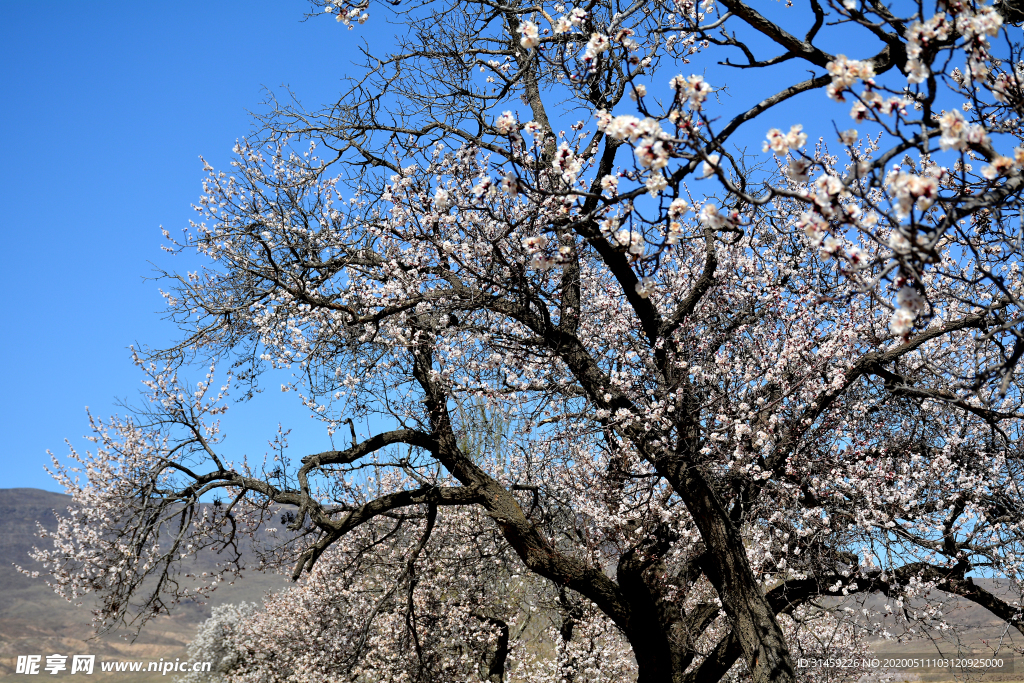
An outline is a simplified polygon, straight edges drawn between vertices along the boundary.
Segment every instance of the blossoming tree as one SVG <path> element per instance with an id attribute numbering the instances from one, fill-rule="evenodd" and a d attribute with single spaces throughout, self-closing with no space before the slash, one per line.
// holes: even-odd
<path id="1" fill-rule="evenodd" d="M 210 168 L 195 223 L 167 249 L 196 251 L 207 267 L 168 278 L 167 303 L 184 336 L 175 348 L 139 357 L 152 402 L 130 416 L 94 423 L 97 450 L 54 472 L 77 501 L 40 558 L 65 596 L 99 593 L 101 626 L 143 620 L 238 570 L 243 541 L 257 548 L 263 567 L 289 566 L 304 586 L 276 597 L 261 625 L 303 644 L 278 673 L 310 667 L 354 680 L 464 680 L 467 670 L 493 680 L 545 668 L 553 680 L 706 681 L 741 675 L 760 682 L 797 680 L 796 651 L 855 651 L 863 631 L 883 624 L 849 621 L 842 598 L 880 592 L 908 619 L 937 617 L 938 611 L 905 609 L 909 600 L 948 594 L 980 604 L 1013 629 L 1022 628 L 1016 603 L 972 581 L 977 570 L 1019 585 L 1021 555 L 1021 290 L 1021 36 L 997 8 L 973 1 L 804 0 L 760 9 L 742 0 L 592 0 L 578 6 L 477 1 L 380 5 L 332 0 L 316 9 L 354 30 L 374 20 L 409 23 L 389 55 L 371 55 L 340 101 L 318 113 L 275 103 L 225 173 Z M 260 463 L 225 447 L 217 421 L 233 383 L 248 391 L 269 371 L 289 370 L 291 391 L 339 442 L 335 450 Z M 776 92 L 730 115 L 718 85 L 697 74 L 715 62 L 758 73 Z M 558 613 L 558 654 L 544 658 L 518 646 L 527 592 Z M 503 438 L 481 453 L 465 445 L 479 419 L 473 405 L 503 419 Z M 217 551 L 222 562 L 199 588 L 185 580 L 190 556 Z M 818 119 L 766 125 L 799 101 Z M 203 381 L 187 383 L 186 367 L 210 363 Z M 763 140 L 759 159 L 739 146 Z M 217 380 L 215 365 L 230 366 L 229 380 Z"/>

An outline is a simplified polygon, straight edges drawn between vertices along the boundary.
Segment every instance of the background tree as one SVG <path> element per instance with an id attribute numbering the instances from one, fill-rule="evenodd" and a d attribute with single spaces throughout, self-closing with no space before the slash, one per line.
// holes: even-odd
<path id="1" fill-rule="evenodd" d="M 483 1 L 381 5 L 388 20 L 407 24 L 393 53 L 367 58 L 337 103 L 317 112 L 273 102 L 254 135 L 238 144 L 231 174 L 209 170 L 196 222 L 168 248 L 197 251 L 209 264 L 198 272 L 167 276 L 169 316 L 184 330 L 180 345 L 139 356 L 151 401 L 131 416 L 95 424 L 96 453 L 70 456 L 88 468 L 85 483 L 58 463 L 56 474 L 79 504 L 59 525 L 54 550 L 38 552 L 63 594 L 101 593 L 101 626 L 144 619 L 197 590 L 179 579 L 180 562 L 194 552 L 231 549 L 291 505 L 296 518 L 261 551 L 262 565 L 311 574 L 351 611 L 328 644 L 349 677 L 444 679 L 501 641 L 503 593 L 479 582 L 489 561 L 541 582 L 594 632 L 618 639 L 635 663 L 637 681 L 795 680 L 793 651 L 813 636 L 804 615 L 846 619 L 830 598 L 881 592 L 908 621 L 938 614 L 906 607 L 937 589 L 976 602 L 1019 630 L 1018 606 L 970 579 L 977 569 L 1020 585 L 1020 303 L 1021 75 L 1019 34 L 994 7 L 974 2 L 808 2 L 759 10 L 739 0 L 503 4 Z M 217 422 L 231 380 L 250 392 L 268 369 L 292 369 L 287 385 L 331 433 L 348 425 L 352 443 L 287 464 L 256 463 L 222 449 Z M 715 86 L 694 73 L 705 59 L 763 71 L 778 92 L 723 119 Z M 836 100 L 867 134 L 830 122 L 812 147 L 798 120 L 785 132 L 759 123 L 796 97 Z M 502 458 L 476 459 L 464 448 L 473 400 L 508 420 Z M 370 19 L 367 2 L 317 5 L 351 28 Z M 584 681 L 625 671 L 615 657 L 588 660 Z M 464 582 L 417 582 L 445 565 L 465 567 Z M 750 131 L 765 139 L 760 159 L 736 148 Z M 203 381 L 187 384 L 184 363 L 212 362 Z M 200 497 L 222 489 L 231 499 L 216 509 L 200 507 Z M 213 363 L 224 361 L 234 373 L 217 394 Z M 363 649 L 372 634 L 412 650 Z M 485 644 L 482 650 L 459 649 L 455 628 Z M 299 592 L 277 610 L 302 614 Z M 215 582 L 241 561 L 228 553 Z M 830 51 L 845 43 L 858 60 Z"/>
<path id="2" fill-rule="evenodd" d="M 178 678 L 181 683 L 209 683 L 223 681 L 227 673 L 237 668 L 240 658 L 240 648 L 238 644 L 238 632 L 259 608 L 256 604 L 244 601 L 236 604 L 226 604 L 212 608 L 210 617 L 200 625 L 195 636 L 188 646 L 187 655 L 192 662 L 211 662 L 211 670 L 207 672 L 190 672 Z"/>

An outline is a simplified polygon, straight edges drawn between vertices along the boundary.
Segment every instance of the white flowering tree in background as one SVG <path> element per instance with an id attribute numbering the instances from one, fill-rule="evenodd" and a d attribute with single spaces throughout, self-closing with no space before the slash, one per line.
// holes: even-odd
<path id="1" fill-rule="evenodd" d="M 194 638 L 188 645 L 188 658 L 193 662 L 211 662 L 210 672 L 190 672 L 179 678 L 182 683 L 204 683 L 224 680 L 225 674 L 237 668 L 240 662 L 239 633 L 258 610 L 258 606 L 253 603 L 242 602 L 235 604 L 225 604 L 211 609 L 211 616 L 201 624 Z"/>
<path id="2" fill-rule="evenodd" d="M 1019 630 L 1018 603 L 973 581 L 979 570 L 1016 588 L 1021 578 L 1021 308 L 1022 48 L 1014 11 L 970 1 L 795 0 L 787 5 L 736 0 L 591 0 L 578 6 L 481 1 L 318 5 L 313 16 L 380 31 L 406 23 L 389 55 L 372 52 L 339 101 L 319 112 L 275 103 L 223 173 L 209 169 L 197 221 L 167 248 L 198 253 L 206 267 L 166 279 L 170 316 L 184 332 L 179 346 L 139 356 L 151 401 L 133 415 L 95 424 L 96 450 L 55 471 L 77 502 L 40 558 L 65 596 L 99 593 L 101 626 L 142 621 L 239 569 L 242 541 L 257 548 L 263 568 L 288 567 L 304 583 L 271 599 L 250 626 L 237 680 L 402 680 L 488 680 L 789 681 L 821 674 L 795 669 L 799 652 L 858 652 L 865 634 L 893 628 L 879 617 L 853 622 L 844 599 L 884 594 L 908 631 L 942 623 L 936 597 L 971 600 Z M 285 369 L 291 391 L 336 439 L 337 449 L 288 459 L 283 446 L 273 462 L 252 460 L 222 444 L 217 420 L 233 383 L 250 392 L 269 371 Z M 730 107 L 720 88 L 699 74 L 719 62 L 774 86 L 774 95 Z M 503 423 L 500 447 L 469 448 L 480 406 Z M 549 653 L 523 644 L 545 640 L 525 623 L 532 600 L 546 604 Z M 198 588 L 184 578 L 192 556 L 216 553 L 220 563 Z M 185 376 L 200 360 L 210 373 L 192 385 Z"/>

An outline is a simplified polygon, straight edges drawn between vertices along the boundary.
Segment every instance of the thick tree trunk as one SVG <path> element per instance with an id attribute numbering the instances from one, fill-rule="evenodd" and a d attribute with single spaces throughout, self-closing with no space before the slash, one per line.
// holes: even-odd
<path id="1" fill-rule="evenodd" d="M 708 577 L 719 594 L 726 612 L 734 622 L 733 631 L 742 649 L 755 683 L 790 683 L 795 681 L 795 671 L 784 636 L 772 610 L 755 579 L 747 559 L 742 537 L 729 518 L 726 510 L 707 482 L 694 467 L 681 458 L 661 462 L 664 473 L 684 501 L 702 536 L 708 552 Z"/>
<path id="2" fill-rule="evenodd" d="M 683 674 L 674 670 L 668 626 L 661 619 L 655 600 L 642 575 L 643 567 L 633 550 L 621 557 L 617 571 L 617 578 L 624 597 L 630 604 L 629 626 L 625 634 L 630 643 L 638 665 L 637 683 L 673 683 L 676 679 L 673 674 Z"/>

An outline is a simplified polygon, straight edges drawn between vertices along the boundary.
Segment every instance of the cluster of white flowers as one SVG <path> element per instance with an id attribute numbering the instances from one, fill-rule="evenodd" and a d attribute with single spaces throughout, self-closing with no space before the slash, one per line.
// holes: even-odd
<path id="1" fill-rule="evenodd" d="M 612 138 L 619 140 L 627 139 L 634 142 L 643 135 L 658 138 L 664 136 L 659 123 L 650 117 L 641 120 L 634 116 L 624 115 L 612 117 L 604 110 L 598 110 L 596 114 L 597 120 L 597 128 Z"/>
<path id="2" fill-rule="evenodd" d="M 940 146 L 943 151 L 951 149 L 961 151 L 970 146 L 983 145 L 988 145 L 988 135 L 981 125 L 968 125 L 960 111 L 954 109 L 943 112 L 939 117 L 939 122 L 941 134 L 940 141 Z"/>
<path id="3" fill-rule="evenodd" d="M 828 173 L 820 176 L 813 182 L 814 192 L 813 199 L 820 212 L 827 217 L 833 217 L 839 199 L 849 198 L 850 193 L 840 178 L 834 174 Z"/>
<path id="4" fill-rule="evenodd" d="M 990 88 L 996 101 L 1003 103 L 1008 103 L 1015 99 L 1021 98 L 1021 83 L 1019 77 L 1015 77 L 1005 73 L 999 73 L 992 82 L 986 81 L 986 85 Z"/>
<path id="5" fill-rule="evenodd" d="M 931 207 L 938 197 L 939 183 L 937 177 L 897 171 L 889 174 L 886 183 L 897 199 L 896 210 L 897 215 L 901 218 L 909 216 L 911 209 L 916 206 L 919 211 L 924 211 Z"/>
<path id="6" fill-rule="evenodd" d="M 945 13 L 941 13 L 924 22 L 916 21 L 911 24 L 907 31 L 907 82 L 914 84 L 924 82 L 930 74 L 929 67 L 920 60 L 922 49 L 948 39 L 951 26 L 948 17 Z"/>
<path id="7" fill-rule="evenodd" d="M 610 49 L 610 40 L 606 35 L 594 32 L 591 36 L 587 43 L 583 58 L 586 62 L 596 60 L 597 56 Z"/>
<path id="8" fill-rule="evenodd" d="M 909 100 L 903 97 L 895 97 L 884 98 L 878 92 L 868 90 L 862 93 L 859 100 L 852 105 L 850 115 L 856 122 L 861 122 L 867 119 L 869 112 L 873 110 L 882 115 L 891 115 L 896 112 L 904 113 Z"/>
<path id="9" fill-rule="evenodd" d="M 639 42 L 629 37 L 636 33 L 630 29 L 621 29 L 614 37 L 614 41 L 619 43 L 630 52 L 635 51 L 639 49 Z"/>
<path id="10" fill-rule="evenodd" d="M 327 5 L 324 10 L 327 14 L 337 12 L 336 21 L 342 23 L 351 30 L 353 26 L 352 22 L 363 24 L 369 19 L 369 15 L 363 11 L 362 7 L 357 7 L 346 10 L 340 3 L 336 3 L 337 7 L 333 5 Z"/>
<path id="11" fill-rule="evenodd" d="M 520 45 L 526 49 L 531 49 L 536 47 L 540 42 L 538 25 L 530 21 L 523 21 L 520 27 L 521 36 Z"/>
<path id="12" fill-rule="evenodd" d="M 529 267 L 541 271 L 545 271 L 564 263 L 564 259 L 570 251 L 569 247 L 563 246 L 558 249 L 558 253 L 553 256 L 546 254 L 545 250 L 549 244 L 549 238 L 543 235 L 534 235 L 522 239 L 522 244 L 527 254 L 531 256 L 529 263 Z"/>
<path id="13" fill-rule="evenodd" d="M 553 23 L 552 28 L 554 34 L 559 35 L 567 33 L 571 30 L 572 26 L 570 19 L 565 16 L 561 16 Z"/>
<path id="14" fill-rule="evenodd" d="M 535 270 L 544 271 L 549 270 L 559 265 L 560 261 L 545 254 L 541 253 L 536 253 L 531 259 L 529 266 Z"/>
<path id="15" fill-rule="evenodd" d="M 990 163 L 982 168 L 981 172 L 984 177 L 989 180 L 994 180 L 999 177 L 1008 175 L 1014 170 L 1015 166 L 1014 160 L 1008 157 L 996 154 L 992 159 Z"/>
<path id="16" fill-rule="evenodd" d="M 774 128 L 768 131 L 767 139 L 763 144 L 763 151 L 767 152 L 770 150 L 775 154 L 781 156 L 787 154 L 790 150 L 804 146 L 806 142 L 807 136 L 802 130 L 802 125 L 798 124 L 792 126 L 787 134 L 782 133 L 780 129 Z"/>
<path id="17" fill-rule="evenodd" d="M 730 227 L 734 227 L 738 221 L 738 215 L 735 211 L 729 214 L 723 214 L 715 204 L 709 202 L 704 204 L 699 213 L 699 219 L 701 223 L 713 229 L 718 229 Z"/>
<path id="18" fill-rule="evenodd" d="M 668 211 L 669 217 L 676 218 L 683 216 L 691 210 L 690 204 L 684 199 L 680 197 L 677 197 L 670 203 Z"/>
<path id="19" fill-rule="evenodd" d="M 549 242 L 548 238 L 543 235 L 536 235 L 527 237 L 522 240 L 523 247 L 527 250 L 528 253 L 532 254 L 545 248 Z"/>
<path id="20" fill-rule="evenodd" d="M 981 168 L 981 175 L 988 180 L 993 181 L 1000 177 L 1013 175 L 1024 169 L 1024 148 L 1018 147 L 1014 149 L 1014 156 L 1011 158 L 998 154 L 994 154 L 991 159 L 989 164 Z M 969 172 L 973 167 L 968 163 L 965 168 Z M 956 162 L 955 168 L 961 168 L 960 162 Z"/>
<path id="21" fill-rule="evenodd" d="M 677 196 L 670 204 L 668 210 L 668 214 L 671 219 L 666 237 L 666 243 L 672 245 L 678 244 L 682 234 L 682 225 L 676 220 L 687 214 L 691 209 L 690 204 L 683 198 Z"/>
<path id="22" fill-rule="evenodd" d="M 980 5 L 975 12 L 968 7 L 961 7 L 962 11 L 956 17 L 956 30 L 965 38 L 965 46 L 969 53 L 967 67 L 968 72 L 975 81 L 984 82 L 989 73 L 988 61 L 990 58 L 988 37 L 993 37 L 997 36 L 1003 20 L 1000 14 L 992 5 Z"/>
<path id="23" fill-rule="evenodd" d="M 586 12 L 580 8 L 575 8 L 567 15 L 561 16 L 552 23 L 553 31 L 556 35 L 568 33 L 572 28 L 580 26 L 586 18 Z"/>
<path id="24" fill-rule="evenodd" d="M 503 191 L 511 195 L 516 195 L 519 191 L 519 184 L 518 179 L 514 173 L 510 171 L 504 175 L 500 183 L 502 191 Z"/>
<path id="25" fill-rule="evenodd" d="M 645 182 L 645 186 L 648 192 L 652 197 L 656 197 L 661 192 L 668 186 L 667 180 L 663 174 L 659 172 L 654 172 L 649 176 Z"/>
<path id="26" fill-rule="evenodd" d="M 686 100 L 692 110 L 699 110 L 708 96 L 712 91 L 711 86 L 706 82 L 702 76 L 695 75 L 685 78 L 680 74 L 670 80 L 670 85 L 677 94 L 677 98 L 681 101 Z"/>
<path id="27" fill-rule="evenodd" d="M 683 234 L 682 225 L 677 221 L 670 221 L 669 228 L 666 237 L 666 243 L 670 245 L 678 244 Z"/>
<path id="28" fill-rule="evenodd" d="M 826 68 L 833 80 L 827 88 L 827 93 L 830 98 L 839 101 L 846 101 L 842 93 L 854 85 L 860 79 L 872 85 L 875 73 L 873 64 L 869 61 L 853 60 L 847 59 L 845 55 L 839 54 L 835 60 L 828 62 Z"/>
<path id="29" fill-rule="evenodd" d="M 500 134 L 505 135 L 509 134 L 517 129 L 517 123 L 514 113 L 510 111 L 504 111 L 495 121 L 494 127 Z"/>
<path id="30" fill-rule="evenodd" d="M 640 297 L 646 299 L 655 291 L 655 286 L 656 284 L 654 279 L 650 277 L 644 277 L 640 282 L 636 283 L 635 290 Z"/>
<path id="31" fill-rule="evenodd" d="M 813 246 L 816 247 L 820 246 L 825 238 L 828 234 L 828 223 L 818 212 L 808 211 L 802 213 L 796 222 L 796 226 L 803 231 Z"/>
<path id="32" fill-rule="evenodd" d="M 611 216 L 602 220 L 599 224 L 601 232 L 611 243 L 615 244 L 615 238 L 613 233 L 615 232 L 619 225 L 620 219 L 616 216 Z"/>
<path id="33" fill-rule="evenodd" d="M 433 205 L 435 210 L 441 212 L 447 211 L 452 205 L 452 203 L 449 192 L 443 188 L 438 187 L 433 199 Z"/>
<path id="34" fill-rule="evenodd" d="M 495 189 L 494 183 L 490 177 L 481 177 L 474 186 L 471 191 L 475 198 L 480 199 L 486 196 L 492 196 Z"/>
<path id="35" fill-rule="evenodd" d="M 976 40 L 984 38 L 985 36 L 996 37 L 1003 22 L 1002 17 L 994 6 L 988 5 L 980 5 L 975 13 L 966 8 L 957 16 L 956 23 L 957 29 L 966 40 Z"/>
<path id="36" fill-rule="evenodd" d="M 604 110 L 597 110 L 597 128 L 613 139 L 622 140 L 627 139 L 635 145 L 635 154 L 640 165 L 656 171 L 668 165 L 673 146 L 668 141 L 671 136 L 663 131 L 659 122 L 649 117 L 641 120 L 631 115 L 624 115 L 613 117 Z M 654 179 L 655 185 L 660 182 Z"/>
<path id="37" fill-rule="evenodd" d="M 555 155 L 552 165 L 554 169 L 560 171 L 562 179 L 566 182 L 570 184 L 574 183 L 583 166 L 580 158 L 575 155 L 573 151 L 566 142 L 562 142 Z"/>
<path id="38" fill-rule="evenodd" d="M 790 157 L 787 172 L 788 177 L 795 182 L 801 183 L 809 180 L 808 172 L 811 164 L 809 160 L 797 157 Z"/>
<path id="39" fill-rule="evenodd" d="M 206 683 L 212 680 L 220 680 L 236 667 L 242 655 L 238 647 L 237 635 L 256 614 L 260 606 L 256 603 L 243 602 L 235 604 L 226 604 L 213 607 L 209 618 L 199 625 L 194 638 L 188 645 L 188 656 L 195 661 L 207 661 L 213 664 L 213 673 L 190 672 L 178 678 L 176 683 Z"/>
<path id="40" fill-rule="evenodd" d="M 638 161 L 643 167 L 655 170 L 663 168 L 668 164 L 671 148 L 670 144 L 651 136 L 643 138 L 641 142 L 635 147 L 635 151 Z"/>
<path id="41" fill-rule="evenodd" d="M 890 319 L 890 328 L 894 334 L 901 336 L 909 332 L 912 328 L 915 320 L 925 307 L 925 300 L 913 286 L 904 286 L 897 292 L 897 307 Z"/>
<path id="42" fill-rule="evenodd" d="M 912 245 L 909 239 L 898 229 L 891 232 L 887 241 L 889 248 L 893 250 L 894 253 L 901 254 L 908 254 L 912 249 Z"/>
<path id="43" fill-rule="evenodd" d="M 718 167 L 718 163 L 720 159 L 720 155 L 716 154 L 710 154 L 702 165 L 702 174 L 699 178 L 707 178 L 713 176 Z"/>
<path id="44" fill-rule="evenodd" d="M 615 242 L 621 247 L 625 247 L 629 253 L 638 256 L 643 254 L 645 249 L 645 242 L 643 237 L 640 233 L 624 228 L 617 231 L 614 236 Z"/>

